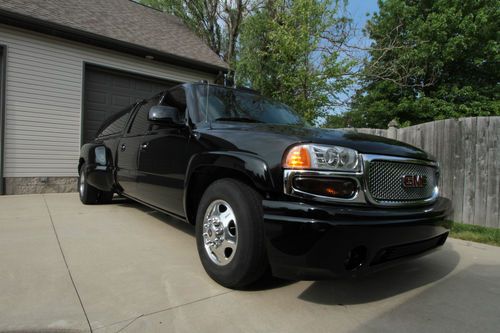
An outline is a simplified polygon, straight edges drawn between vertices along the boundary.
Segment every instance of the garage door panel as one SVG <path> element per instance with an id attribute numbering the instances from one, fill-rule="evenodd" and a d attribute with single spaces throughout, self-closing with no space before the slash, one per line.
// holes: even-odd
<path id="1" fill-rule="evenodd" d="M 88 114 L 88 116 L 86 119 L 87 123 L 91 126 L 88 126 L 89 129 L 96 128 L 100 127 L 100 126 L 102 123 L 101 119 L 103 116 L 103 114 L 93 112 L 93 113 Z"/>
<path id="2" fill-rule="evenodd" d="M 99 127 L 105 119 L 122 110 L 126 107 L 136 102 L 150 97 L 157 93 L 167 89 L 178 83 L 175 82 L 142 76 L 131 73 L 117 71 L 91 66 L 87 66 L 85 71 L 83 123 L 83 143 L 88 142 L 94 137 Z"/>
<path id="3" fill-rule="evenodd" d="M 95 120 L 89 120 L 88 122 L 90 126 L 91 124 L 90 128 L 95 127 L 93 128 L 98 128 L 101 124 L 101 122 L 97 119 L 93 119 Z"/>
<path id="4" fill-rule="evenodd" d="M 107 104 L 107 94 L 103 92 L 94 90 L 88 90 L 87 93 L 87 102 L 90 104 Z"/>
<path id="5" fill-rule="evenodd" d="M 145 82 L 141 82 L 137 81 L 135 87 L 136 89 L 140 91 L 144 91 L 148 92 L 149 91 L 153 91 L 157 89 L 157 86 L 151 83 Z"/>
<path id="6" fill-rule="evenodd" d="M 99 111 L 106 112 L 109 106 L 107 99 L 106 99 L 104 103 L 97 103 L 87 102 L 86 105 L 87 110 L 87 114 L 89 113 L 88 111 Z"/>
<path id="7" fill-rule="evenodd" d="M 113 83 L 113 87 L 117 88 L 130 89 L 134 87 L 131 87 L 131 79 L 123 77 L 114 77 L 112 83 Z"/>
<path id="8" fill-rule="evenodd" d="M 124 108 L 129 105 L 133 103 L 132 98 L 131 100 L 130 96 L 126 96 L 114 95 L 113 97 L 112 95 L 112 100 L 111 102 L 113 106 Z"/>
<path id="9" fill-rule="evenodd" d="M 104 73 L 96 71 L 88 71 L 87 69 L 85 78 L 86 82 L 93 83 L 94 85 L 101 86 L 107 86 L 111 85 L 111 77 L 110 77 Z"/>
<path id="10" fill-rule="evenodd" d="M 101 118 L 103 114 L 106 115 L 109 108 L 108 105 L 95 104 L 93 107 L 92 104 L 89 104 L 87 112 L 85 115 L 85 118 L 90 117 L 87 119 L 92 119 L 92 116 L 95 114 L 97 118 L 93 118 L 96 119 L 101 119 Z"/>

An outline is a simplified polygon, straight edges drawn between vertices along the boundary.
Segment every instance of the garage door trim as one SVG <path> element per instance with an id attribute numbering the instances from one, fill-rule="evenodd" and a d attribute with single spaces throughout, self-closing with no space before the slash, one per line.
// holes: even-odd
<path id="1" fill-rule="evenodd" d="M 4 195 L 4 178 L 3 173 L 4 155 L 5 119 L 5 96 L 6 88 L 5 90 L 6 82 L 6 67 L 7 49 L 6 45 L 0 44 L 0 195 Z"/>

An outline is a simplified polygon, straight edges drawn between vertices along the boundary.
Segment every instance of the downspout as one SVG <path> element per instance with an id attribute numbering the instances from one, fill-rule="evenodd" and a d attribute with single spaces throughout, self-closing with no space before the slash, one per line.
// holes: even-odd
<path id="1" fill-rule="evenodd" d="M 0 195 L 5 194 L 4 175 L 3 171 L 4 161 L 4 147 L 5 111 L 5 96 L 6 74 L 6 47 L 0 44 Z"/>

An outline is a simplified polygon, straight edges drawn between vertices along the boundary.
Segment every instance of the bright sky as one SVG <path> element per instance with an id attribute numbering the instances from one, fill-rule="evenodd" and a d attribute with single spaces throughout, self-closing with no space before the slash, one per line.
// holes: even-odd
<path id="1" fill-rule="evenodd" d="M 352 18 L 353 22 L 353 27 L 355 30 L 354 34 L 355 38 L 351 42 L 359 45 L 360 46 L 369 46 L 370 42 L 363 34 L 362 31 L 367 21 L 372 15 L 374 12 L 378 11 L 378 5 L 377 0 L 348 0 L 347 9 L 347 16 Z"/>
<path id="2" fill-rule="evenodd" d="M 377 0 L 348 0 L 347 9 L 347 15 L 353 19 L 353 28 L 355 29 L 354 38 L 350 42 L 350 44 L 356 44 L 359 46 L 363 46 L 368 47 L 371 41 L 364 36 L 363 35 L 362 30 L 368 20 L 374 12 L 378 11 L 378 5 Z M 341 94 L 340 99 L 348 100 L 353 93 L 354 94 L 356 87 L 352 87 L 346 94 Z M 341 113 L 346 111 L 348 109 L 344 106 L 340 106 L 336 108 L 331 110 L 330 109 L 330 113 Z"/>
<path id="3" fill-rule="evenodd" d="M 371 14 L 374 12 L 378 11 L 378 7 L 377 0 L 348 0 L 347 9 L 354 21 L 356 27 L 361 30 L 366 22 L 368 18 L 366 15 L 367 13 Z"/>

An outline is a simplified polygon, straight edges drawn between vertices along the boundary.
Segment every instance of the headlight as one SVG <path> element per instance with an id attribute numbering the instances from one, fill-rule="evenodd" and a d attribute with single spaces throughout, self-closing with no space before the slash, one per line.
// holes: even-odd
<path id="1" fill-rule="evenodd" d="M 292 147 L 286 154 L 284 159 L 283 166 L 285 168 L 296 169 L 311 169 L 330 170 L 350 172 L 357 172 L 361 170 L 360 158 L 357 151 L 349 148 L 334 146 L 311 144 L 305 144 Z"/>

